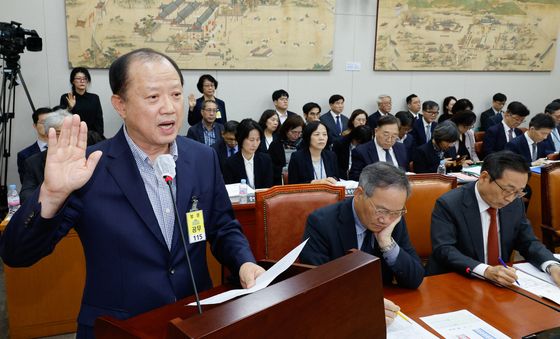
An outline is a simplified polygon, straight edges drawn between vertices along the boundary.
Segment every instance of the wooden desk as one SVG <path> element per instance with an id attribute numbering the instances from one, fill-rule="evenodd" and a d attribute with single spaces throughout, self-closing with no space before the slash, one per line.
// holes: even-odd
<path id="1" fill-rule="evenodd" d="M 498 287 L 486 281 L 474 278 L 470 279 L 455 273 L 450 273 L 441 275 L 426 277 L 418 290 L 410 290 L 395 288 L 384 288 L 384 297 L 391 300 L 401 307 L 401 311 L 435 334 L 437 334 L 421 321 L 418 317 L 466 309 L 475 315 L 512 338 L 517 338 L 543 330 L 560 326 L 560 313 L 507 289 Z"/>
<path id="2" fill-rule="evenodd" d="M 542 223 L 541 184 L 541 175 L 536 173 L 531 173 L 528 185 L 531 187 L 532 193 L 531 199 L 527 211 L 527 217 L 530 221 L 534 232 L 538 239 L 542 241 L 542 234 L 541 227 Z"/>

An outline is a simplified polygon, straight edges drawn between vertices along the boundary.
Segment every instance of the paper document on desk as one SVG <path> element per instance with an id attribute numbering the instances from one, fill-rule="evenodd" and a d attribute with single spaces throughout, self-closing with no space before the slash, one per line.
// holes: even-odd
<path id="1" fill-rule="evenodd" d="M 265 272 L 258 277 L 254 286 L 248 289 L 238 289 L 227 291 L 200 301 L 201 305 L 208 305 L 221 303 L 227 301 L 236 297 L 252 293 L 265 288 L 279 275 L 288 269 L 295 261 L 306 244 L 308 240 L 307 239 L 291 251 Z M 192 302 L 187 306 L 196 306 L 196 302 Z"/>
<path id="2" fill-rule="evenodd" d="M 464 173 L 478 177 L 480 176 L 482 166 L 478 165 L 473 165 L 475 166 L 465 167 L 462 170 L 463 174 Z"/>
<path id="3" fill-rule="evenodd" d="M 525 290 L 541 297 L 546 298 L 560 305 L 560 289 L 556 284 L 551 284 L 533 276 L 522 271 L 518 270 L 517 272 L 518 280 L 520 287 Z"/>
<path id="4" fill-rule="evenodd" d="M 445 338 L 468 338 L 472 339 L 476 338 L 487 339 L 505 339 L 509 337 L 487 323 L 473 314 L 466 310 L 457 311 L 419 318 Z"/>
<path id="5" fill-rule="evenodd" d="M 409 317 L 408 316 L 406 321 L 402 316 L 397 316 L 391 325 L 387 329 L 387 339 L 425 339 L 438 338 L 434 335 L 421 326 Z"/>
<path id="6" fill-rule="evenodd" d="M 513 265 L 513 267 L 517 270 L 518 270 L 522 271 L 532 276 L 542 280 L 556 286 L 550 275 L 545 272 L 542 271 L 534 266 L 530 263 L 518 263 Z"/>

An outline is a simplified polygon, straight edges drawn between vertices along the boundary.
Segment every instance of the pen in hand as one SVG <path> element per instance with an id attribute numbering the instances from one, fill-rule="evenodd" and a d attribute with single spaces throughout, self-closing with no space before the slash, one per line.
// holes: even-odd
<path id="1" fill-rule="evenodd" d="M 509 268 L 508 267 L 504 261 L 503 261 L 501 257 L 498 257 L 498 260 L 502 266 L 503 265 L 505 268 Z M 519 282 L 516 279 L 515 281 L 518 286 L 520 286 Z"/>

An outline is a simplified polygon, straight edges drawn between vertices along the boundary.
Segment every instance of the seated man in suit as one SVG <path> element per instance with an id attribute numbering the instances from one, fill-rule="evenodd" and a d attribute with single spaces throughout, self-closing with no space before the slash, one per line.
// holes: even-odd
<path id="1" fill-rule="evenodd" d="M 349 179 L 357 181 L 363 168 L 370 164 L 375 163 L 380 161 L 389 163 L 404 170 L 408 167 L 408 158 L 404 144 L 396 142 L 399 136 L 399 120 L 390 114 L 379 119 L 378 126 L 375 130 L 374 139 L 368 142 L 358 146 L 351 152 L 352 162 L 349 173 Z"/>
<path id="2" fill-rule="evenodd" d="M 549 149 L 553 149 L 555 153 L 560 153 L 560 103 L 556 102 L 552 102 L 545 107 L 545 113 L 550 115 L 555 121 L 555 126 L 546 141 Z"/>
<path id="3" fill-rule="evenodd" d="M 395 116 L 399 121 L 400 125 L 399 126 L 399 138 L 397 142 L 403 143 L 407 152 L 407 157 L 410 161 L 412 152 L 415 146 L 414 137 L 409 133 L 412 129 L 413 121 L 414 123 L 414 118 L 409 111 L 400 111 L 395 114 Z"/>
<path id="4" fill-rule="evenodd" d="M 239 148 L 236 138 L 236 134 L 239 123 L 234 120 L 229 120 L 224 124 L 224 128 L 221 135 L 222 139 L 211 146 L 216 150 L 222 171 L 223 171 L 224 166 L 226 159 L 234 155 L 238 152 Z"/>
<path id="5" fill-rule="evenodd" d="M 329 144 L 335 142 L 340 136 L 345 127 L 348 123 L 348 118 L 344 115 L 342 113 L 344 109 L 344 96 L 336 94 L 329 97 L 329 102 L 330 110 L 327 112 L 321 115 L 320 120 L 327 127 L 329 134 Z"/>
<path id="6" fill-rule="evenodd" d="M 528 181 L 530 173 L 529 167 L 521 156 L 508 151 L 500 151 L 487 156 L 482 166 L 480 176 L 477 182 L 466 184 L 445 194 L 438 199 L 432 213 L 431 234 L 433 251 L 426 270 L 430 274 L 437 274 L 453 271 L 464 274 L 472 272 L 481 277 L 506 285 L 512 285 L 517 278 L 515 270 L 500 265 L 499 257 L 508 262 L 513 250 L 517 250 L 528 261 L 536 267 L 550 274 L 556 283 L 560 285 L 560 264 L 553 255 L 536 237 L 526 216 L 521 198 L 525 195 L 524 189 Z"/>
<path id="7" fill-rule="evenodd" d="M 33 127 L 37 134 L 37 139 L 34 143 L 22 150 L 17 153 L 17 163 L 18 171 L 21 183 L 23 183 L 23 179 L 25 170 L 25 160 L 31 156 L 42 151 L 46 150 L 48 137 L 47 132 L 44 127 L 43 124 L 47 114 L 54 111 L 49 107 L 43 107 L 35 110 L 32 115 Z"/>
<path id="8" fill-rule="evenodd" d="M 517 136 L 521 135 L 522 131 L 517 127 L 525 121 L 525 119 L 530 113 L 526 106 L 519 102 L 514 101 L 509 104 L 501 122 L 489 127 L 484 136 L 483 145 L 483 149 L 484 157 L 494 152 L 500 151 L 504 149 L 506 144 L 512 140 Z"/>
<path id="9" fill-rule="evenodd" d="M 481 113 L 480 120 L 481 124 L 480 127 L 480 131 L 485 131 L 491 126 L 501 121 L 496 120 L 501 118 L 503 112 L 502 110 L 505 105 L 507 98 L 504 94 L 500 93 L 495 93 L 492 99 L 492 103 L 491 107 L 487 110 Z M 490 119 L 495 116 L 501 116 L 499 118 Z"/>
<path id="10" fill-rule="evenodd" d="M 436 119 L 439 113 L 439 106 L 436 102 L 432 101 L 425 101 L 422 105 L 422 116 L 414 121 L 411 133 L 417 146 L 421 146 L 422 145 L 430 142 L 432 138 L 432 134 L 434 130 L 437 125 Z"/>
<path id="11" fill-rule="evenodd" d="M 377 121 L 383 116 L 389 115 L 392 108 L 392 98 L 388 95 L 379 95 L 377 100 L 378 110 L 374 113 L 369 116 L 367 122 L 370 127 L 374 130 L 377 126 Z"/>
<path id="12" fill-rule="evenodd" d="M 420 118 L 422 115 L 420 111 L 422 106 L 420 98 L 415 94 L 412 94 L 408 96 L 407 95 L 406 102 L 408 110 L 413 116 L 415 120 Z"/>
<path id="13" fill-rule="evenodd" d="M 410 241 L 403 215 L 406 211 L 405 203 L 412 190 L 404 171 L 382 161 L 365 167 L 360 176 L 358 186 L 352 198 L 318 209 L 308 217 L 303 239 L 310 238 L 300 255 L 301 263 L 320 265 L 345 255 L 351 249 L 359 249 L 380 258 L 383 284 L 391 285 L 395 280 L 399 287 L 416 288 L 423 282 L 424 269 L 418 256 Z"/>
<path id="14" fill-rule="evenodd" d="M 413 172 L 418 173 L 436 173 L 441 160 L 445 160 L 446 172 L 457 171 L 463 163 L 464 159 L 457 160 L 455 145 L 459 137 L 459 132 L 455 124 L 448 120 L 439 125 L 435 128 L 431 142 L 420 146 L 416 148 L 411 157 L 412 162 Z"/>
<path id="15" fill-rule="evenodd" d="M 548 154 L 554 153 L 554 149 L 547 148 L 551 146 L 545 141 L 555 127 L 555 121 L 550 115 L 543 113 L 539 113 L 530 120 L 529 129 L 523 134 L 515 138 L 505 145 L 505 149 L 521 155 L 530 166 L 539 166 L 544 164 L 544 160 Z"/>
<path id="16" fill-rule="evenodd" d="M 223 125 L 216 122 L 216 114 L 218 110 L 218 104 L 213 100 L 205 100 L 202 104 L 201 108 L 202 120 L 189 128 L 187 135 L 188 138 L 195 140 L 208 146 L 211 146 L 220 141 L 222 137 Z"/>
<path id="17" fill-rule="evenodd" d="M 22 204 L 31 195 L 32 195 L 36 188 L 40 186 L 44 179 L 44 171 L 47 152 L 46 150 L 35 154 L 25 160 L 25 169 L 20 194 Z M 46 117 L 43 122 L 43 126 L 46 132 L 53 128 L 59 136 L 64 118 L 72 115 L 65 109 L 59 109 L 55 111 L 44 115 Z"/>
<path id="18" fill-rule="evenodd" d="M 289 96 L 288 92 L 282 89 L 280 89 L 273 92 L 272 97 L 273 102 L 274 106 L 279 118 L 280 125 L 282 125 L 288 117 L 292 115 L 296 115 L 297 114 L 288 110 L 289 100 Z"/>
<path id="19" fill-rule="evenodd" d="M 138 49 L 119 57 L 112 64 L 109 71 L 109 80 L 112 91 L 111 102 L 125 123 L 116 135 L 86 150 L 87 126 L 77 115 L 65 119 L 58 139 L 53 128 L 49 131 L 48 152 L 43 183 L 25 202 L 14 215 L 0 238 L 0 254 L 5 264 L 18 267 L 29 266 L 51 253 L 57 243 L 74 227 L 83 245 L 87 274 L 78 321 L 77 338 L 94 338 L 94 319 L 104 316 L 126 319 L 173 302 L 193 294 L 194 288 L 188 273 L 191 268 L 199 292 L 213 287 L 206 263 L 207 239 L 216 258 L 237 275 L 243 288 L 254 286 L 254 279 L 265 271 L 257 265 L 240 225 L 233 217 L 233 211 L 222 179 L 216 154 L 212 149 L 190 139 L 177 135 L 184 119 L 183 77 L 177 64 L 168 56 L 150 49 Z M 187 244 L 192 264 L 188 266 L 178 227 L 187 224 L 187 212 L 192 209 L 202 211 L 205 231 L 203 240 Z M 170 186 L 177 198 L 178 220 L 176 220 L 170 187 L 157 173 L 154 164 L 160 155 L 171 156 L 176 167 L 176 176 Z"/>

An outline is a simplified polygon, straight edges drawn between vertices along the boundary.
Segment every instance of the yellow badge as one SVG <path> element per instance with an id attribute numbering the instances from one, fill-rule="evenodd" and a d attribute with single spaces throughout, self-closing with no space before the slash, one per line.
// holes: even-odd
<path id="1" fill-rule="evenodd" d="M 216 115 L 216 119 L 221 119 L 222 117 L 220 110 L 217 110 Z"/>
<path id="2" fill-rule="evenodd" d="M 204 224 L 203 213 L 201 210 L 197 210 L 186 213 L 187 221 L 187 226 L 189 238 L 189 243 L 194 243 L 207 240 L 206 239 Z"/>

